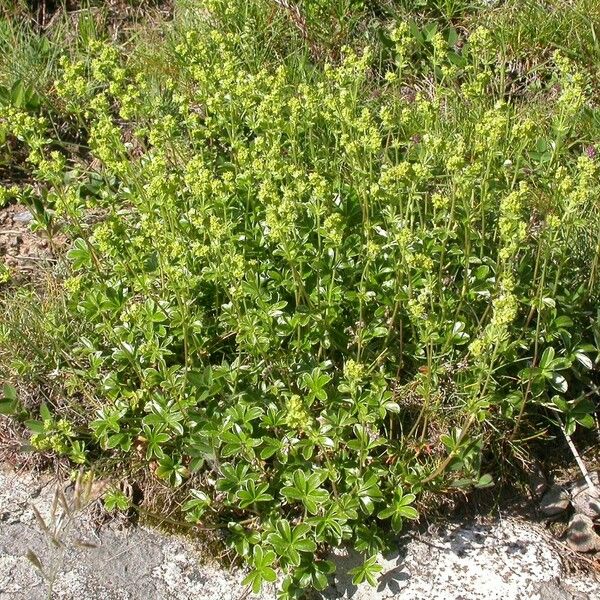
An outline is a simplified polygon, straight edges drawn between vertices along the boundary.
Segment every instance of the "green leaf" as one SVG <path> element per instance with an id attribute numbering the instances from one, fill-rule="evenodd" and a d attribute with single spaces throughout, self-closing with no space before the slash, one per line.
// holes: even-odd
<path id="1" fill-rule="evenodd" d="M 67 253 L 67 257 L 73 264 L 73 269 L 80 269 L 84 267 L 90 267 L 92 263 L 92 256 L 86 243 L 83 239 L 79 238 L 73 242 L 73 246 Z"/>
<path id="2" fill-rule="evenodd" d="M 576 351 L 575 356 L 579 363 L 585 367 L 586 369 L 591 370 L 593 369 L 593 363 L 592 361 L 584 352 L 580 351 Z"/>
<path id="3" fill-rule="evenodd" d="M 27 420 L 26 419 L 25 424 L 33 433 L 43 433 L 44 431 L 44 426 L 43 422 L 35 420 Z"/>
<path id="4" fill-rule="evenodd" d="M 568 390 L 568 384 L 565 377 L 555 372 L 550 375 L 549 379 L 552 387 L 557 391 L 564 393 Z"/>
<path id="5" fill-rule="evenodd" d="M 264 582 L 273 583 L 277 578 L 276 572 L 269 566 L 274 563 L 276 556 L 272 550 L 265 551 L 261 546 L 255 545 L 253 549 L 252 562 L 253 568 L 243 581 L 243 585 L 251 585 L 254 594 L 258 594 Z"/>
<path id="6" fill-rule="evenodd" d="M 561 317 L 557 317 L 554 321 L 554 326 L 558 329 L 564 329 L 569 328 L 573 326 L 573 322 L 571 318 L 567 316 L 559 316 Z"/>
<path id="7" fill-rule="evenodd" d="M 192 489 L 190 492 L 191 498 L 183 504 L 182 509 L 186 513 L 186 521 L 197 523 L 202 517 L 211 504 L 211 500 L 207 494 L 201 491 Z"/>
<path id="8" fill-rule="evenodd" d="M 566 412 L 570 409 L 568 404 L 564 399 L 557 395 L 554 395 L 551 399 L 552 404 L 553 404 L 555 409 L 559 410 L 561 412 Z"/>
<path id="9" fill-rule="evenodd" d="M 16 388 L 8 384 L 4 384 L 2 388 L 2 395 L 0 398 L 0 414 L 5 415 L 13 415 L 18 412 L 18 408 L 17 393 Z"/>
<path id="10" fill-rule="evenodd" d="M 318 510 L 318 506 L 323 503 L 328 499 L 329 495 L 326 490 L 319 488 L 321 481 L 321 477 L 316 473 L 311 474 L 308 478 L 300 468 L 294 472 L 292 480 L 294 484 L 284 487 L 280 492 L 286 499 L 299 501 L 303 503 L 309 513 L 316 514 Z"/>
<path id="11" fill-rule="evenodd" d="M 50 410 L 45 402 L 43 402 L 40 406 L 40 415 L 43 421 L 52 421 L 53 419 Z"/>
<path id="12" fill-rule="evenodd" d="M 273 547 L 284 563 L 296 566 L 300 565 L 301 558 L 299 552 L 306 552 L 311 553 L 315 552 L 317 547 L 315 542 L 311 539 L 305 538 L 310 530 L 310 526 L 306 524 L 300 524 L 292 528 L 287 520 L 283 519 L 278 521 L 276 525 L 276 531 L 267 536 L 267 540 Z"/>
<path id="13" fill-rule="evenodd" d="M 237 496 L 240 502 L 239 503 L 240 508 L 245 508 L 260 502 L 267 502 L 273 500 L 273 496 L 267 493 L 269 485 L 265 483 L 257 485 L 253 479 L 250 479 L 245 482 L 244 488 L 237 492 Z"/>
<path id="14" fill-rule="evenodd" d="M 15 415 L 18 411 L 18 404 L 14 401 L 0 401 L 0 415 Z"/>
<path id="15" fill-rule="evenodd" d="M 376 586 L 377 584 L 376 574 L 382 570 L 382 566 L 377 563 L 377 556 L 371 556 L 360 565 L 350 570 L 349 574 L 353 576 L 352 581 L 353 585 L 358 585 L 366 581 L 372 586 Z"/>
<path id="16" fill-rule="evenodd" d="M 395 532 L 399 532 L 402 527 L 403 519 L 417 519 L 419 516 L 418 512 L 414 507 L 410 506 L 416 499 L 415 494 L 404 494 L 399 486 L 395 491 L 393 499 L 390 505 L 379 512 L 377 516 L 381 519 L 392 518 L 392 527 Z"/>
<path id="17" fill-rule="evenodd" d="M 315 367 L 310 374 L 306 373 L 303 374 L 301 382 L 301 387 L 308 391 L 306 399 L 309 405 L 316 399 L 324 402 L 327 398 L 327 393 L 324 388 L 331 381 L 331 377 L 329 375 L 322 373 L 321 368 Z"/>
<path id="18" fill-rule="evenodd" d="M 540 366 L 544 371 L 550 366 L 555 356 L 555 352 L 553 347 L 547 347 L 544 351 L 540 360 Z"/>
<path id="19" fill-rule="evenodd" d="M 183 479 L 187 474 L 187 469 L 177 460 L 170 456 L 166 456 L 159 461 L 156 471 L 156 475 L 160 478 L 164 479 L 176 487 L 183 483 Z"/>
<path id="20" fill-rule="evenodd" d="M 2 391 L 2 399 L 5 401 L 17 401 L 17 392 L 16 388 L 8 384 L 3 384 Z"/>
<path id="21" fill-rule="evenodd" d="M 24 82 L 19 78 L 13 85 L 11 89 L 11 102 L 14 107 L 19 108 L 24 108 L 25 88 Z"/>
<path id="22" fill-rule="evenodd" d="M 493 485 L 493 479 L 491 475 L 489 474 L 484 474 L 483 477 L 482 475 L 474 486 L 475 487 L 480 489 L 490 487 Z"/>
<path id="23" fill-rule="evenodd" d="M 109 490 L 105 495 L 103 499 L 105 508 L 110 512 L 117 510 L 121 511 L 125 511 L 129 509 L 130 505 L 130 500 L 124 493 L 119 490 Z"/>
<path id="24" fill-rule="evenodd" d="M 324 590 L 328 584 L 328 576 L 335 572 L 335 564 L 331 561 L 315 560 L 301 566 L 295 572 L 298 579 L 298 584 L 301 589 L 312 587 L 319 591 Z"/>
<path id="25" fill-rule="evenodd" d="M 107 438 L 106 447 L 110 449 L 119 448 L 126 452 L 130 449 L 132 442 L 131 436 L 125 433 L 118 433 L 111 435 Z"/>
<path id="26" fill-rule="evenodd" d="M 265 460 L 269 458 L 281 450 L 283 444 L 280 440 L 273 438 L 267 437 L 263 437 L 262 440 L 264 447 L 261 449 L 260 454 L 261 459 Z"/>

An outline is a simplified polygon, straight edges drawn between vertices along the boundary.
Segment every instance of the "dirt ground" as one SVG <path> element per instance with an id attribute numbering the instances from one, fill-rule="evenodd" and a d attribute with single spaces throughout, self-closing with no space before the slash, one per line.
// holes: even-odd
<path id="1" fill-rule="evenodd" d="M 20 204 L 10 204 L 0 209 L 0 260 L 9 271 L 12 279 L 17 281 L 30 280 L 41 270 L 48 269 L 57 261 L 49 241 L 42 233 L 35 233 L 31 231 L 32 215 L 26 207 Z"/>
<path id="2" fill-rule="evenodd" d="M 26 207 L 20 204 L 11 204 L 0 209 L 0 259 L 13 275 L 20 277 L 26 277 L 43 266 L 48 266 L 55 260 L 48 241 L 42 235 L 31 232 L 30 225 L 33 217 Z"/>

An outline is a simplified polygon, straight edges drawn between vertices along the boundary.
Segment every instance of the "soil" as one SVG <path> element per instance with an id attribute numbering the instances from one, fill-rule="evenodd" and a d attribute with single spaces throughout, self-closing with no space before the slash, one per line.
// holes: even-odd
<path id="1" fill-rule="evenodd" d="M 53 250 L 49 241 L 43 233 L 31 232 L 32 215 L 26 207 L 20 204 L 10 204 L 0 209 L 0 260 L 9 270 L 13 281 L 33 280 L 43 271 L 51 267 L 56 261 L 56 254 Z M 61 246 L 61 240 L 55 243 L 55 248 Z"/>
<path id="2" fill-rule="evenodd" d="M 7 7 L 0 6 L 0 16 L 19 18 L 30 21 L 32 25 L 41 30 L 45 30 L 51 27 L 62 14 L 75 14 L 88 7 L 94 10 L 101 9 L 105 13 L 113 31 L 117 30 L 121 26 L 130 23 L 150 12 L 160 13 L 162 18 L 167 18 L 171 15 L 173 8 L 173 0 L 42 0 L 26 0 L 26 2 L 9 3 Z"/>

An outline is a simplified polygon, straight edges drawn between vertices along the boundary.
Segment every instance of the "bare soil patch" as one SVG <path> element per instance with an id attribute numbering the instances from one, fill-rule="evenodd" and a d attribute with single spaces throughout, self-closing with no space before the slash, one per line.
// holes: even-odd
<path id="1" fill-rule="evenodd" d="M 20 204 L 10 204 L 0 210 L 0 259 L 11 274 L 11 278 L 18 281 L 31 280 L 42 270 L 46 269 L 54 264 L 57 259 L 49 241 L 43 234 L 31 231 L 32 215 L 26 207 Z M 63 243 L 59 240 L 54 242 L 55 246 L 59 246 Z"/>

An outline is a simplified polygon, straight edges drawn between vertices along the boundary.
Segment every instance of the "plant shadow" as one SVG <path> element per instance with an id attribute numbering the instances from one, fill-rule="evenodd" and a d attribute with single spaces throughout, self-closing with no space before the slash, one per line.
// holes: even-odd
<path id="1" fill-rule="evenodd" d="M 330 586 L 320 594 L 314 597 L 324 600 L 338 600 L 344 598 L 353 598 L 359 588 L 352 581 L 352 577 L 349 573 L 350 570 L 362 564 L 364 559 L 363 555 L 350 548 L 346 548 L 345 553 L 330 557 L 336 565 L 336 574 Z M 379 576 L 377 582 L 377 593 L 387 592 L 386 596 L 390 594 L 396 595 L 400 593 L 412 576 L 404 568 L 406 552 L 404 547 L 400 544 L 384 556 L 384 570 Z"/>

